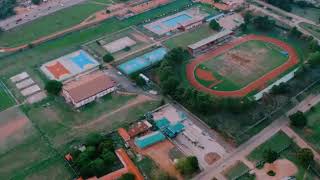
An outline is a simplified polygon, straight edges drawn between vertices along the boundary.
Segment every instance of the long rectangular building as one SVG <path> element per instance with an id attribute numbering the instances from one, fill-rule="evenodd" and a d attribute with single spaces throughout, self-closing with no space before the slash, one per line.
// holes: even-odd
<path id="1" fill-rule="evenodd" d="M 189 52 L 193 55 L 197 55 L 198 54 L 203 53 L 209 50 L 214 49 L 220 45 L 230 40 L 233 32 L 229 30 L 223 30 L 223 31 L 208 37 L 197 42 L 188 46 L 188 48 Z"/>
<path id="2" fill-rule="evenodd" d="M 62 90 L 62 94 L 66 100 L 68 102 L 73 104 L 73 106 L 77 108 L 89 103 L 101 97 L 114 91 L 115 91 L 116 87 L 116 83 L 105 74 L 102 72 L 98 72 L 84 76 L 79 79 L 70 82 L 64 85 Z"/>

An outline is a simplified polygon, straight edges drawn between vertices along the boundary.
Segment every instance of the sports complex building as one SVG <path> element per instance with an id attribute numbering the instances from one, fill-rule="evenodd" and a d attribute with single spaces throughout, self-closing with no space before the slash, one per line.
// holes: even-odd
<path id="1" fill-rule="evenodd" d="M 65 81 L 80 74 L 90 72 L 97 70 L 100 63 L 98 62 L 86 52 L 82 50 L 79 50 L 72 53 L 66 55 L 42 65 L 40 69 L 49 79 L 54 80 L 61 81 Z"/>
<path id="2" fill-rule="evenodd" d="M 214 49 L 223 44 L 231 39 L 231 36 L 233 32 L 229 30 L 223 30 L 223 31 L 208 37 L 197 42 L 188 46 L 188 51 L 193 55 L 195 55 L 206 52 L 206 51 Z"/>
<path id="3" fill-rule="evenodd" d="M 143 27 L 154 33 L 160 36 L 165 34 L 169 34 L 171 32 L 178 30 L 187 30 L 196 27 L 200 25 L 204 22 L 204 19 L 209 15 L 206 13 L 204 13 L 199 10 L 199 8 L 192 8 L 178 13 L 161 19 L 145 25 Z"/>

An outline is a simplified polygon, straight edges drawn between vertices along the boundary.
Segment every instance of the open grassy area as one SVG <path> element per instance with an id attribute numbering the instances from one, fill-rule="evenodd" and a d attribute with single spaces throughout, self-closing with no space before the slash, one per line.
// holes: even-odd
<path id="1" fill-rule="evenodd" d="M 227 179 L 232 180 L 242 175 L 250 169 L 243 163 L 239 161 L 240 162 L 238 162 L 224 173 L 224 175 L 225 175 Z"/>
<path id="2" fill-rule="evenodd" d="M 27 44 L 31 41 L 50 34 L 73 26 L 79 23 L 95 12 L 104 9 L 105 6 L 92 3 L 86 3 L 88 2 L 69 7 L 49 15 L 42 17 L 30 22 L 12 29 L 1 34 L 0 37 L 0 46 L 4 46 L 11 47 L 23 44 Z"/>
<path id="3" fill-rule="evenodd" d="M 217 33 L 217 32 L 213 30 L 206 24 L 203 25 L 198 28 L 194 29 L 193 29 L 182 34 L 178 36 L 171 38 L 164 42 L 164 45 L 169 48 L 172 49 L 176 47 L 180 47 L 187 48 L 188 45 L 195 43 L 209 36 Z"/>
<path id="4" fill-rule="evenodd" d="M 303 22 L 298 25 L 310 33 L 317 38 L 320 39 L 320 26 L 317 26 Z"/>
<path id="5" fill-rule="evenodd" d="M 14 99 L 13 98 L 9 93 L 7 88 L 6 88 L 1 80 L 0 81 L 0 111 L 2 111 L 8 108 L 9 107 L 13 106 L 15 103 Z"/>
<path id="6" fill-rule="evenodd" d="M 229 91 L 236 90 L 240 89 L 252 82 L 258 79 L 275 68 L 285 63 L 288 57 L 280 52 L 283 50 L 275 45 L 261 41 L 248 41 L 237 46 L 231 49 L 226 53 L 220 55 L 202 63 L 201 65 L 205 67 L 206 71 L 210 71 L 216 79 L 222 81 L 216 85 L 215 85 L 210 88 L 217 90 Z M 206 82 L 200 81 L 203 85 L 208 87 L 208 83 Z M 256 51 L 252 51 L 253 48 Z"/>
<path id="7" fill-rule="evenodd" d="M 302 165 L 299 160 L 298 160 L 296 155 L 300 148 L 293 142 L 291 138 L 287 136 L 284 132 L 280 131 L 268 140 L 251 152 L 247 157 L 250 161 L 256 162 L 261 161 L 263 158 L 263 152 L 266 150 L 270 149 L 275 151 L 280 152 L 280 159 L 287 159 L 294 163 L 297 166 L 298 170 L 297 174 L 295 175 L 298 180 L 306 179 L 311 180 L 315 178 L 315 174 L 313 174 L 313 172 L 308 170 L 304 167 Z M 288 148 L 284 148 L 288 146 L 290 147 Z"/>
<path id="8" fill-rule="evenodd" d="M 308 120 L 307 125 L 306 127 L 302 129 L 294 128 L 295 131 L 308 142 L 314 147 L 314 149 L 320 152 L 320 110 L 320 104 L 318 104 L 310 111 L 307 113 L 306 114 Z"/>
<path id="9" fill-rule="evenodd" d="M 149 179 L 156 180 L 161 180 L 161 177 L 159 176 L 166 174 L 165 172 L 161 170 L 153 160 L 147 157 L 144 157 L 143 159 L 135 163 L 143 174 L 147 176 Z"/>

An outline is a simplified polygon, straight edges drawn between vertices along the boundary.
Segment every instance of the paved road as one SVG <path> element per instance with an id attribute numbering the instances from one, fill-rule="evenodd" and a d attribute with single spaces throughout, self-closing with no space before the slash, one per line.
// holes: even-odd
<path id="1" fill-rule="evenodd" d="M 4 29 L 5 30 L 9 30 L 13 28 L 36 19 L 40 17 L 45 16 L 52 13 L 68 7 L 70 7 L 83 2 L 87 0 L 51 0 L 39 6 L 33 6 L 31 10 L 27 13 L 13 16 L 10 17 L 1 21 L 0 22 L 0 27 Z M 19 20 L 19 22 L 16 21 Z"/>
<path id="2" fill-rule="evenodd" d="M 314 36 L 306 30 L 301 27 L 300 26 L 299 24 L 303 22 L 305 22 L 313 25 L 317 25 L 317 23 L 310 20 L 285 11 L 281 9 L 264 2 L 257 0 L 254 1 L 259 4 L 260 4 L 273 10 L 274 12 L 272 12 L 268 10 L 258 6 L 251 4 L 250 3 L 250 8 L 258 10 L 265 14 L 278 20 L 283 23 L 287 24 L 292 27 L 295 27 L 304 34 L 314 37 L 320 44 L 320 39 Z M 293 18 L 290 20 L 284 17 L 274 13 L 275 12 L 276 12 L 284 15 L 285 16 Z"/>
<path id="3" fill-rule="evenodd" d="M 274 122 L 243 144 L 236 149 L 227 156 L 224 157 L 217 162 L 213 164 L 210 168 L 208 168 L 195 177 L 193 178 L 196 180 L 206 180 L 211 179 L 216 176 L 220 176 L 222 171 L 227 167 L 231 166 L 232 165 L 239 160 L 244 157 L 252 151 L 261 144 L 263 143 L 283 128 L 287 127 L 289 119 L 285 116 L 281 116 L 281 117 L 274 121 Z M 295 107 L 292 109 L 298 110 L 297 109 L 296 107 L 306 107 L 306 111 L 312 107 L 310 104 L 310 98 L 307 98 L 301 102 Z M 312 98 L 314 103 L 315 102 L 320 100 L 320 96 L 318 95 L 317 94 L 316 98 Z"/>

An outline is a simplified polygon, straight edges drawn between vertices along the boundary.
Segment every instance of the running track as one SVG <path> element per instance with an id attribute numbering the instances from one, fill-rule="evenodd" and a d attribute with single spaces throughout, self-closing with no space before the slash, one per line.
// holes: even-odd
<path id="1" fill-rule="evenodd" d="M 281 41 L 276 39 L 258 35 L 249 35 L 236 39 L 229 43 L 205 54 L 198 57 L 188 64 L 186 68 L 187 78 L 191 85 L 197 89 L 217 96 L 228 97 L 242 97 L 248 94 L 254 90 L 264 87 L 269 81 L 275 78 L 283 73 L 288 69 L 292 67 L 298 63 L 298 56 L 296 52 L 292 47 L 285 43 Z M 198 64 L 202 63 L 202 62 L 210 60 L 214 57 L 222 54 L 228 51 L 238 45 L 245 42 L 249 41 L 251 40 L 258 40 L 271 43 L 276 45 L 280 47 L 284 50 L 288 52 L 289 58 L 285 63 L 269 72 L 264 75 L 241 89 L 233 91 L 219 91 L 208 88 L 198 82 L 195 77 L 194 72 Z"/>

